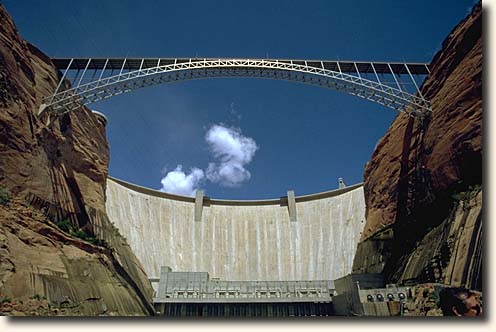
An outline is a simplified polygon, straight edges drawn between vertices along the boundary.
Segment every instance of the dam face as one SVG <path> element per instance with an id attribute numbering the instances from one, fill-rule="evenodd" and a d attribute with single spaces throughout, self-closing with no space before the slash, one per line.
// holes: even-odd
<path id="1" fill-rule="evenodd" d="M 161 266 L 169 266 L 173 271 L 196 272 L 208 272 L 212 278 L 224 280 L 334 280 L 351 272 L 353 260 L 358 242 L 365 223 L 365 204 L 362 184 L 324 193 L 295 197 L 296 221 L 291 221 L 288 200 L 281 199 L 258 201 L 225 201 L 210 199 L 204 200 L 200 220 L 195 221 L 195 199 L 171 195 L 129 184 L 119 180 L 108 178 L 106 209 L 110 219 L 125 237 L 136 255 L 142 263 L 149 278 L 159 278 Z"/>

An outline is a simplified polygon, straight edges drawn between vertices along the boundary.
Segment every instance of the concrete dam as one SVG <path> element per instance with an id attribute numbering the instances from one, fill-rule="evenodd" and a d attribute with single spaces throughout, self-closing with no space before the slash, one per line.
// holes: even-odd
<path id="1" fill-rule="evenodd" d="M 308 280 L 334 280 L 350 273 L 357 245 L 365 223 L 365 203 L 362 183 L 317 194 L 295 197 L 293 192 L 288 192 L 288 196 L 275 199 L 251 201 L 218 200 L 205 197 L 183 197 L 145 188 L 110 177 L 107 181 L 106 209 L 110 219 L 127 239 L 132 249 L 142 264 L 149 278 L 159 278 L 161 266 L 169 266 L 173 271 L 196 272 L 208 272 L 212 278 L 223 280 L 263 280 L 267 281 Z"/>

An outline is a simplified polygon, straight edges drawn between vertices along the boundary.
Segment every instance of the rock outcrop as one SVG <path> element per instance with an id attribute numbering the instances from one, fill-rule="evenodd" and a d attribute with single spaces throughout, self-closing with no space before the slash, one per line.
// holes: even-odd
<path id="1" fill-rule="evenodd" d="M 0 249 L 2 253 L 0 264 L 0 297 L 24 300 L 34 296 L 46 297 L 48 301 L 56 302 L 62 297 L 76 309 L 70 314 L 91 314 L 145 315 L 154 313 L 151 301 L 153 291 L 141 265 L 132 252 L 124 239 L 110 222 L 105 212 L 105 190 L 109 156 L 104 126 L 89 109 L 85 108 L 61 116 L 47 126 L 36 115 L 43 98 L 53 93 L 59 81 L 60 74 L 46 55 L 20 37 L 12 20 L 4 8 L 0 6 L 0 105 L 0 186 L 10 192 L 14 199 L 2 206 L 0 213 Z M 84 304 L 88 298 L 99 306 Z M 57 228 L 57 224 L 64 225 L 65 232 Z M 90 277 L 95 283 L 85 282 Z"/>
<path id="2" fill-rule="evenodd" d="M 465 19 L 458 24 L 442 44 L 442 48 L 432 60 L 430 68 L 431 72 L 421 88 L 421 92 L 432 104 L 432 115 L 422 120 L 399 115 L 378 145 L 365 169 L 366 224 L 354 263 L 354 272 L 383 272 L 389 282 L 424 281 L 433 281 L 466 286 L 473 288 L 481 285 L 481 257 L 476 253 L 481 251 L 481 216 L 482 194 L 480 190 L 482 182 L 482 10 L 480 2 Z M 449 268 L 454 262 L 462 271 L 455 272 Z M 425 272 L 436 270 L 435 276 L 426 277 Z"/>

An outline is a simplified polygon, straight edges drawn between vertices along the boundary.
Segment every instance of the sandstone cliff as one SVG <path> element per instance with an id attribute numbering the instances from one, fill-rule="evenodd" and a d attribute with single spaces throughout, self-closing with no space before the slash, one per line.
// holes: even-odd
<path id="1" fill-rule="evenodd" d="M 23 301 L 35 296 L 47 298 L 48 302 L 56 303 L 63 299 L 74 308 L 69 314 L 96 314 L 145 315 L 154 312 L 151 305 L 152 289 L 142 267 L 123 238 L 108 220 L 105 211 L 105 188 L 109 156 L 104 127 L 88 108 L 84 108 L 61 117 L 48 126 L 44 125 L 36 115 L 43 96 L 50 96 L 57 86 L 60 75 L 48 57 L 20 37 L 11 18 L 0 5 L 0 112 L 0 187 L 9 191 L 13 198 L 0 207 L 0 298 Z M 86 305 L 87 300 L 98 305 Z"/>
<path id="2" fill-rule="evenodd" d="M 383 272 L 389 281 L 397 282 L 434 281 L 480 288 L 481 282 L 481 220 L 482 195 L 480 188 L 482 181 L 482 10 L 480 2 L 467 17 L 454 28 L 430 64 L 431 72 L 420 91 L 432 104 L 433 114 L 423 121 L 399 115 L 379 143 L 364 173 L 366 205 L 366 224 L 354 263 L 354 271 Z M 455 272 L 449 268 L 454 262 L 462 271 Z M 436 270 L 435 276 L 426 272 Z"/>

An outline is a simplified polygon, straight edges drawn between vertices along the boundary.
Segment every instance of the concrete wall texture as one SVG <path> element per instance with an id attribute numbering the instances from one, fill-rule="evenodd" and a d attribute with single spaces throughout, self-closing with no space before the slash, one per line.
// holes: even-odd
<path id="1" fill-rule="evenodd" d="M 149 278 L 159 278 L 161 266 L 169 266 L 175 271 L 208 272 L 211 277 L 223 280 L 333 280 L 350 273 L 357 245 L 365 223 L 365 206 L 362 184 L 323 193 L 296 197 L 296 222 L 290 221 L 287 203 L 282 199 L 258 201 L 224 201 L 205 198 L 201 221 L 194 221 L 195 199 L 167 194 L 126 183 L 116 179 L 107 180 L 107 195 L 106 208 L 110 219 L 127 239 L 134 252 L 141 261 Z"/>

